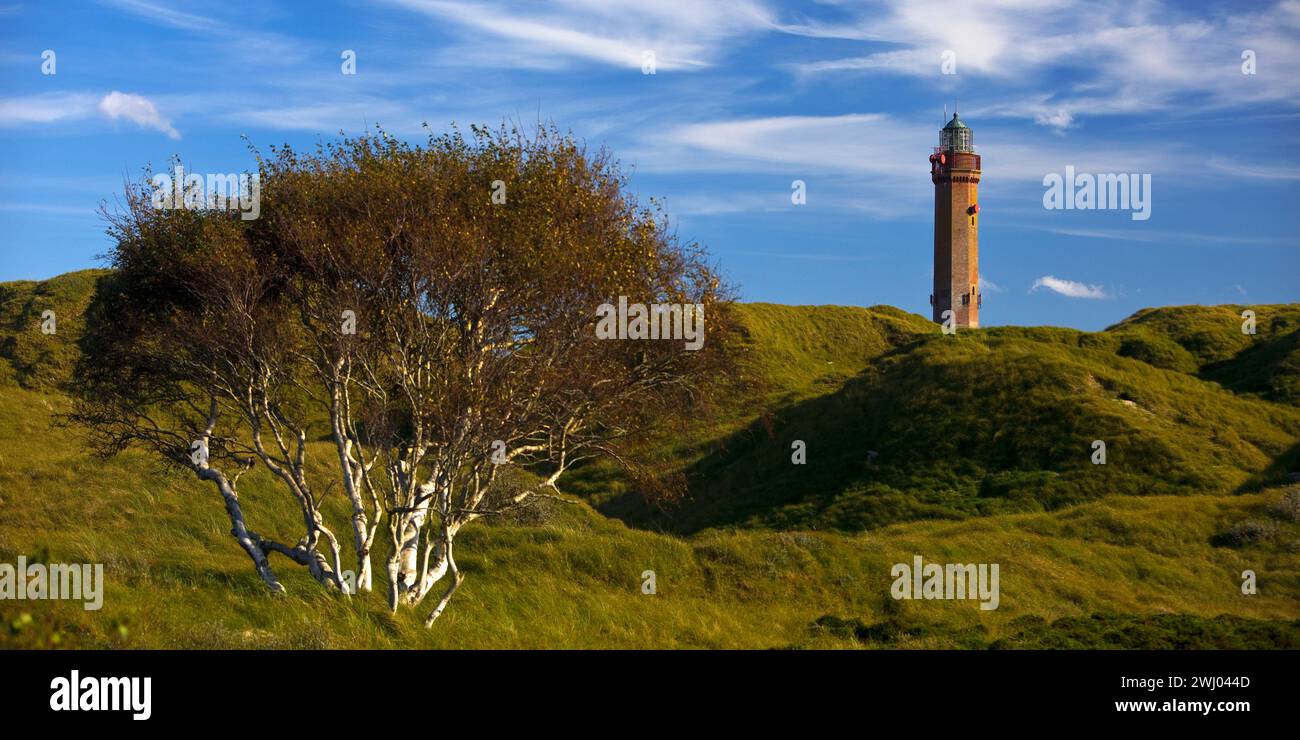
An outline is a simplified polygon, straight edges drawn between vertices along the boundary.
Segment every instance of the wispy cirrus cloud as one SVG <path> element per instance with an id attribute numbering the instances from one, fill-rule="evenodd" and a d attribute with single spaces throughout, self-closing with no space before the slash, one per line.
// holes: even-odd
<path id="1" fill-rule="evenodd" d="M 241 19 L 228 21 L 147 0 L 99 0 L 105 5 L 151 24 L 186 32 L 188 36 L 206 46 L 219 46 L 222 52 L 236 58 L 256 59 L 263 72 L 269 67 L 292 65 L 310 57 L 317 45 L 296 37 L 276 32 L 257 29 L 247 22 L 250 8 L 207 4 L 201 6 L 209 10 L 218 8 L 240 14 Z"/>
<path id="2" fill-rule="evenodd" d="M 181 139 L 181 134 L 159 111 L 153 101 L 143 96 L 115 90 L 106 95 L 101 96 L 85 92 L 44 92 L 38 95 L 27 95 L 16 98 L 0 99 L 0 126 L 31 124 L 55 124 L 66 121 L 83 121 L 99 115 L 114 121 L 123 118 L 147 129 L 155 129 L 174 139 Z"/>
<path id="3" fill-rule="evenodd" d="M 1101 239 L 1145 243 L 1196 244 L 1269 245 L 1294 244 L 1295 240 L 1284 236 L 1271 237 L 1249 236 L 1237 234 L 1207 234 L 1203 233 L 1159 231 L 1142 228 L 1112 229 L 1079 228 L 1032 225 L 1029 228 L 1055 234 L 1092 239 Z"/>
<path id="4" fill-rule="evenodd" d="M 656 68 L 668 71 L 710 68 L 727 51 L 728 41 L 775 27 L 774 18 L 763 4 L 750 0 L 655 0 L 561 0 L 549 3 L 521 2 L 490 3 L 443 0 L 388 0 L 392 4 L 456 27 L 462 31 L 459 47 L 446 59 L 455 57 L 477 65 L 551 67 L 579 60 L 626 68 L 641 68 L 645 51 L 653 52 Z"/>
<path id="5" fill-rule="evenodd" d="M 973 0 L 961 3 L 920 0 L 906 3 L 866 3 L 834 7 L 847 10 L 848 17 L 784 26 L 791 33 L 871 43 L 871 49 L 863 55 L 804 61 L 792 67 L 804 76 L 844 73 L 899 75 L 932 79 L 938 88 L 955 80 L 939 73 L 943 53 L 954 51 L 958 76 L 971 75 L 1004 84 L 1010 93 L 996 104 L 972 109 L 972 115 L 1022 118 L 1059 131 L 1076 126 L 1083 116 L 1142 114 L 1194 101 L 1199 108 L 1240 106 L 1268 102 L 1294 104 L 1300 97 L 1300 77 L 1292 72 L 1300 65 L 1300 47 L 1294 41 L 1300 30 L 1300 1 L 1287 0 L 1241 12 L 1234 5 L 1192 18 L 1179 6 L 1157 2 L 1132 3 L 1125 0 L 1054 0 L 1030 3 L 1019 0 Z M 1242 74 L 1242 54 L 1249 48 L 1258 61 L 1255 75 Z M 1069 73 L 1071 83 L 1060 85 L 1059 72 Z"/>
<path id="6" fill-rule="evenodd" d="M 1209 168 L 1226 175 L 1242 178 L 1276 180 L 1300 180 L 1300 172 L 1293 164 L 1271 165 L 1241 162 L 1229 158 L 1217 156 L 1211 156 L 1206 160 L 1206 164 Z"/>
<path id="7" fill-rule="evenodd" d="M 174 139 L 180 139 L 180 134 L 162 114 L 150 99 L 140 95 L 114 91 L 102 96 L 90 93 L 47 93 L 4 99 L 0 99 L 0 125 L 47 124 L 90 119 L 97 114 L 109 120 L 125 119 L 142 127 L 157 130 Z"/>
<path id="8" fill-rule="evenodd" d="M 932 186 L 926 174 L 926 156 L 937 139 L 937 124 L 907 116 L 875 112 L 820 116 L 776 116 L 710 120 L 649 129 L 629 151 L 643 173 L 751 172 L 808 181 L 809 202 L 842 210 L 859 210 L 883 217 L 923 213 L 932 207 Z M 1044 174 L 1061 171 L 1068 163 L 1085 172 L 1157 172 L 1163 175 L 1196 175 L 1202 169 L 1198 159 L 1169 156 L 1172 148 L 1156 151 L 1140 144 L 1112 143 L 1063 148 L 1055 136 L 1044 133 L 1030 136 L 991 132 L 979 135 L 987 183 L 986 194 L 1010 193 L 1039 204 Z M 728 204 L 730 210 L 740 210 L 747 201 L 734 193 L 734 184 L 727 183 L 728 190 L 712 194 L 697 192 L 708 200 Z"/>
<path id="9" fill-rule="evenodd" d="M 1041 289 L 1046 289 L 1064 296 L 1075 298 L 1096 299 L 1104 299 L 1110 297 L 1101 285 L 1090 285 L 1075 281 L 1057 278 L 1051 275 L 1046 275 L 1035 280 L 1029 292 L 1035 292 Z"/>
<path id="10" fill-rule="evenodd" d="M 799 171 L 826 171 L 903 177 L 929 188 L 924 157 L 937 140 L 936 123 L 879 112 L 819 116 L 788 116 L 760 117 L 685 123 L 648 134 L 642 142 L 656 151 L 649 167 L 691 168 L 702 170 L 742 166 Z M 1165 173 L 1193 172 L 1200 167 L 1200 162 L 1185 162 L 1169 155 L 1171 150 L 1155 151 L 1141 144 L 1112 143 L 1102 146 L 1092 144 L 1066 150 L 1051 136 L 1028 137 L 989 132 L 976 136 L 985 159 L 985 174 L 995 181 L 1041 182 L 1044 175 L 1072 164 L 1077 170 L 1093 172 L 1150 171 Z"/>
<path id="11" fill-rule="evenodd" d="M 99 96 L 87 93 L 70 93 L 60 92 L 39 94 L 0 99 L 0 125 L 41 124 L 85 118 L 93 114 Z"/>
<path id="12" fill-rule="evenodd" d="M 914 174 L 916 168 L 915 153 L 928 151 L 932 134 L 927 128 L 908 126 L 883 113 L 855 113 L 830 116 L 783 116 L 734 119 L 682 124 L 650 136 L 650 141 L 667 149 L 680 148 L 682 156 L 702 167 L 730 167 L 745 164 L 810 171 L 837 171 L 861 173 Z M 699 153 L 713 154 L 716 160 L 699 159 Z M 679 161 L 666 158 L 664 163 L 675 167 Z"/>
<path id="13" fill-rule="evenodd" d="M 164 5 L 143 0 L 102 0 L 106 4 L 156 23 L 174 28 L 191 31 L 214 32 L 223 30 L 223 24 L 211 18 Z"/>

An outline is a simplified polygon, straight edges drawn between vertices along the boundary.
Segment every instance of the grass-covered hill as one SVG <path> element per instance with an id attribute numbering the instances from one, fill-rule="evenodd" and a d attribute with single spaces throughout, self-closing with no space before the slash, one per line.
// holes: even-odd
<path id="1" fill-rule="evenodd" d="M 1188 306 L 1144 309 L 1107 331 L 1119 341 L 1117 353 L 1136 358 L 1158 367 L 1180 371 L 1217 383 L 1230 390 L 1292 405 L 1300 405 L 1300 307 L 1294 305 L 1246 306 L 1225 305 L 1221 306 Z M 1225 327 L 1243 326 L 1242 313 L 1248 310 L 1255 312 L 1256 333 L 1252 335 L 1237 331 L 1224 331 Z"/>
<path id="2" fill-rule="evenodd" d="M 1100 334 L 1053 329 L 988 329 L 944 337 L 924 318 L 890 309 L 741 305 L 749 344 L 733 395 L 688 435 L 652 443 L 647 450 L 690 477 L 694 497 L 668 512 L 648 507 L 608 469 L 588 469 L 564 490 L 582 497 L 516 519 L 466 528 L 457 545 L 466 581 L 449 611 L 428 631 L 419 612 L 388 613 L 378 596 L 339 606 L 300 570 L 278 561 L 288 597 L 269 596 L 231 538 L 220 500 L 210 488 L 132 451 L 106 461 L 88 455 L 77 429 L 61 425 L 84 310 L 100 273 L 88 270 L 45 281 L 0 284 L 0 561 L 103 562 L 107 583 L 102 611 L 84 611 L 78 602 L 0 602 L 0 647 L 1300 647 L 1300 492 L 1284 482 L 1300 431 L 1300 413 L 1284 391 L 1293 368 L 1295 306 L 1258 306 L 1258 334 L 1214 340 L 1220 322 L 1240 331 L 1239 307 L 1150 310 Z M 974 602 L 899 602 L 889 598 L 890 566 L 919 554 L 932 562 L 1001 563 L 1001 606 L 981 612 Z M 296 509 L 260 470 L 247 476 L 242 500 L 253 526 L 285 539 L 296 529 Z M 1107 440 L 1107 466 L 1091 465 L 1091 440 Z M 807 442 L 807 465 L 790 464 L 792 439 Z M 1165 363 L 1166 339 L 1187 353 L 1192 362 Z M 1258 573 L 1258 594 L 1241 594 L 1242 571 Z M 656 571 L 658 594 L 641 594 L 642 571 Z M 40 333 L 41 313 L 56 311 L 57 334 Z M 326 514 L 338 523 L 347 515 L 336 496 Z M 1134 349 L 1133 336 L 1164 350 L 1145 355 Z"/>
<path id="3" fill-rule="evenodd" d="M 57 388 L 70 381 L 73 367 L 79 356 L 78 343 L 84 327 L 83 314 L 93 299 L 98 279 L 107 272 L 100 270 L 86 270 L 67 274 L 45 281 L 24 281 L 0 283 L 0 387 L 14 385 L 26 388 Z M 54 312 L 54 335 L 42 333 L 42 314 L 47 310 Z"/>
<path id="4" fill-rule="evenodd" d="M 1300 305 L 1257 306 L 1256 334 L 1242 334 L 1241 306 L 1151 309 L 1101 333 L 1052 328 L 997 327 L 943 335 L 933 323 L 891 308 L 790 307 L 753 304 L 739 307 L 752 343 L 741 373 L 754 382 L 737 392 L 718 417 L 661 444 L 672 451 L 663 458 L 679 461 L 692 490 L 688 501 L 669 509 L 648 504 L 609 467 L 587 471 L 577 485 L 604 511 L 639 525 L 684 532 L 729 525 L 861 530 L 899 521 L 1049 510 L 1113 495 L 1229 493 L 1283 483 L 1299 468 L 1300 408 L 1290 390 L 1300 378 L 1296 350 Z M 804 442 L 807 463 L 792 463 L 792 444 Z M 1106 464 L 1092 463 L 1096 440 L 1105 442 Z"/>

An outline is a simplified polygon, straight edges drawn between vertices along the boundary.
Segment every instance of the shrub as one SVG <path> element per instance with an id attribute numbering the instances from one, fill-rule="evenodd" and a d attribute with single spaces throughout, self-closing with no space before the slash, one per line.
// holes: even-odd
<path id="1" fill-rule="evenodd" d="M 1295 522 L 1300 520 L 1300 488 L 1292 488 L 1284 493 L 1281 499 L 1269 506 L 1268 510 L 1271 515 L 1282 520 Z"/>
<path id="2" fill-rule="evenodd" d="M 1269 520 L 1252 519 L 1236 523 L 1224 532 L 1216 536 L 1213 542 L 1216 546 L 1239 547 L 1262 543 L 1272 539 L 1278 534 L 1278 526 Z"/>

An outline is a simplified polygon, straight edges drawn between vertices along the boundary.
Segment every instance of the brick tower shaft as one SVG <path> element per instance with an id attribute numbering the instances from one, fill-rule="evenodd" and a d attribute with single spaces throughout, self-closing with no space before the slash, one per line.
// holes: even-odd
<path id="1" fill-rule="evenodd" d="M 940 144 L 931 156 L 931 174 L 935 190 L 933 291 L 931 298 L 934 321 L 943 323 L 945 311 L 952 310 L 957 328 L 975 328 L 979 326 L 979 310 L 983 300 L 979 285 L 978 258 L 978 188 L 981 172 L 980 156 L 974 153 L 970 129 L 955 115 L 940 133 Z"/>

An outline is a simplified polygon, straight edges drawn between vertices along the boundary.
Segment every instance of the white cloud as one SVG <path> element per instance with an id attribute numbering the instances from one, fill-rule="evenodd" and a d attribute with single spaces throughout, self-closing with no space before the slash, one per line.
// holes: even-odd
<path id="1" fill-rule="evenodd" d="M 109 3 L 125 11 L 158 24 L 189 31 L 212 32 L 222 29 L 222 24 L 209 18 L 140 0 L 108 0 Z"/>
<path id="2" fill-rule="evenodd" d="M 727 211 L 767 209 L 736 197 L 740 189 L 770 194 L 771 202 L 788 201 L 790 181 L 801 178 L 808 184 L 808 206 L 860 211 L 882 218 L 916 215 L 932 209 L 933 187 L 927 174 L 926 157 L 937 140 L 938 118 L 928 121 L 879 113 L 853 113 L 829 116 L 781 116 L 714 120 L 646 128 L 637 142 L 620 150 L 626 161 L 634 162 L 639 173 L 698 173 L 696 196 L 729 204 Z M 1013 136 L 1001 130 L 977 136 L 983 160 L 985 183 L 980 189 L 987 197 L 1015 197 L 1039 204 L 1044 174 L 1062 171 L 1068 162 L 1083 172 L 1153 172 L 1163 176 L 1196 174 L 1204 169 L 1196 158 L 1170 156 L 1171 149 L 1158 150 L 1142 145 L 1093 144 L 1064 150 L 1056 137 L 1045 134 Z M 772 180 L 757 186 L 737 183 L 734 173 L 771 174 Z"/>
<path id="3" fill-rule="evenodd" d="M 1225 235 L 1184 232 L 1157 231 L 1146 229 L 1093 229 L 1032 225 L 1028 228 L 1056 234 L 1093 239 L 1102 239 L 1146 243 L 1170 243 L 1184 245 L 1191 243 L 1243 245 L 1262 245 L 1293 244 L 1295 240 L 1282 237 L 1244 236 L 1236 234 Z"/>
<path id="4" fill-rule="evenodd" d="M 831 116 L 786 116 L 721 120 L 684 124 L 647 134 L 643 142 L 654 154 L 638 156 L 644 170 L 705 171 L 741 168 L 794 173 L 836 172 L 871 177 L 888 176 L 916 185 L 921 191 L 930 190 L 925 158 L 937 142 L 937 122 L 900 118 L 883 113 L 857 113 Z M 977 138 L 987 180 L 997 183 L 1016 181 L 1040 185 L 1045 173 L 1061 171 L 1068 162 L 1081 172 L 1157 172 L 1163 175 L 1199 172 L 1200 165 L 1139 144 L 1079 147 L 1066 152 L 1054 138 L 1036 140 L 1020 135 L 1013 138 L 993 132 Z"/>
<path id="5" fill-rule="evenodd" d="M 175 139 L 179 139 L 180 135 L 167 119 L 163 118 L 152 101 L 142 96 L 114 91 L 101 97 L 91 93 L 50 93 L 4 99 L 0 99 L 0 125 L 26 125 L 81 121 L 92 118 L 98 114 L 112 120 L 123 118 L 142 126 L 160 131 Z"/>
<path id="6" fill-rule="evenodd" d="M 833 171 L 868 173 L 914 174 L 919 166 L 924 168 L 924 156 L 934 137 L 930 128 L 904 125 L 884 113 L 868 113 L 831 116 L 785 116 L 715 121 L 681 125 L 664 132 L 658 141 L 725 157 L 777 166 L 798 173 Z"/>
<path id="7" fill-rule="evenodd" d="M 1003 292 L 1002 288 L 995 283 L 982 275 L 978 278 L 978 282 L 981 292 L 999 293 Z"/>
<path id="8" fill-rule="evenodd" d="M 220 9 L 237 18 L 231 22 L 183 11 L 144 0 L 100 0 L 124 12 L 150 23 L 190 33 L 202 44 L 210 48 L 216 47 L 233 58 L 256 58 L 262 75 L 270 68 L 309 59 L 314 46 L 300 39 L 277 33 L 256 30 L 249 21 L 250 10 L 229 4 L 204 5 L 210 9 Z"/>
<path id="9" fill-rule="evenodd" d="M 734 38 L 774 27 L 774 21 L 762 5 L 752 0 L 654 0 L 560 0 L 550 3 L 522 2 L 492 4 L 446 0 L 390 0 L 394 4 L 469 31 L 453 56 L 478 65 L 551 67 L 558 61 L 586 60 L 626 68 L 641 68 L 644 51 L 654 51 L 656 71 L 698 69 L 712 66 Z"/>
<path id="10" fill-rule="evenodd" d="M 97 207 L 93 205 L 67 205 L 26 202 L 20 203 L 0 202 L 0 212 L 35 213 L 59 215 L 72 215 L 92 217 L 98 217 Z"/>
<path id="11" fill-rule="evenodd" d="M 79 93 L 48 93 L 0 100 L 0 125 L 47 123 L 85 118 L 93 114 L 96 100 L 95 95 Z"/>
<path id="12" fill-rule="evenodd" d="M 1300 180 L 1300 172 L 1292 165 L 1273 166 L 1239 162 L 1225 157 L 1211 156 L 1205 161 L 1208 167 L 1224 174 L 1242 178 L 1261 179 Z"/>
<path id="13" fill-rule="evenodd" d="M 1046 126 L 1058 130 L 1062 130 L 1070 128 L 1075 125 L 1075 120 L 1073 114 L 1063 109 L 1059 108 L 1054 111 L 1045 111 L 1035 114 L 1034 120 L 1037 124 Z"/>
<path id="14" fill-rule="evenodd" d="M 163 132 L 173 139 L 182 138 L 170 122 L 162 117 L 153 102 L 143 96 L 113 91 L 100 100 L 98 108 L 102 114 L 113 120 L 124 118 L 146 128 L 151 128 Z"/>
<path id="15" fill-rule="evenodd" d="M 1219 107 L 1246 107 L 1267 102 L 1293 105 L 1300 96 L 1300 45 L 1294 41 L 1300 30 L 1300 1 L 1286 0 L 1245 12 L 1215 8 L 1200 18 L 1188 19 L 1185 9 L 1155 1 L 1134 3 L 1129 0 L 1052 0 L 1044 3 L 1019 0 L 970 0 L 957 4 L 941 0 L 919 0 L 903 3 L 871 3 L 861 6 L 852 20 L 781 27 L 788 33 L 887 44 L 893 48 L 862 55 L 805 62 L 794 67 L 804 74 L 857 72 L 930 78 L 938 85 L 953 79 L 940 74 L 941 56 L 950 49 L 956 54 L 957 76 L 979 76 L 1004 84 L 1010 92 L 980 114 L 1027 119 L 1058 131 L 1075 126 L 1080 116 L 1146 114 L 1194 103 L 1197 110 Z M 1257 53 L 1257 74 L 1241 74 L 1241 54 L 1246 48 Z M 1062 86 L 1058 72 L 1068 70 L 1076 81 Z"/>
<path id="16" fill-rule="evenodd" d="M 816 174 L 851 177 L 868 186 L 876 184 L 893 194 L 889 200 L 922 199 L 931 189 L 930 178 L 926 177 L 926 157 L 937 141 L 937 121 L 906 120 L 886 113 L 850 113 L 839 116 L 781 116 L 695 122 L 647 132 L 638 146 L 627 148 L 641 172 L 769 172 L 805 179 Z M 992 129 L 980 137 L 985 176 L 992 185 L 1040 186 L 1045 173 L 1060 172 L 1068 163 L 1081 172 L 1152 172 L 1162 174 L 1191 174 L 1201 164 L 1138 144 L 1099 144 L 1071 152 L 1067 164 L 1059 143 L 1047 137 L 1029 138 Z"/>
<path id="17" fill-rule="evenodd" d="M 259 106 L 232 109 L 221 117 L 241 125 L 251 125 L 273 129 L 324 132 L 350 131 L 355 133 L 376 125 L 382 125 L 388 133 L 414 135 L 421 134 L 419 114 L 400 103 L 369 96 L 354 99 L 298 105 L 278 105 L 269 103 Z"/>
<path id="18" fill-rule="evenodd" d="M 1074 281 L 1061 279 L 1048 275 L 1037 279 L 1029 291 L 1034 292 L 1040 288 L 1044 288 L 1068 297 L 1078 298 L 1101 299 L 1109 297 L 1101 285 L 1090 285 Z"/>
<path id="19" fill-rule="evenodd" d="M 729 251 L 725 252 L 730 255 L 743 255 L 777 259 L 787 259 L 801 261 L 830 262 L 859 262 L 874 261 L 876 257 L 869 255 L 847 255 L 816 253 L 755 251 Z"/>

